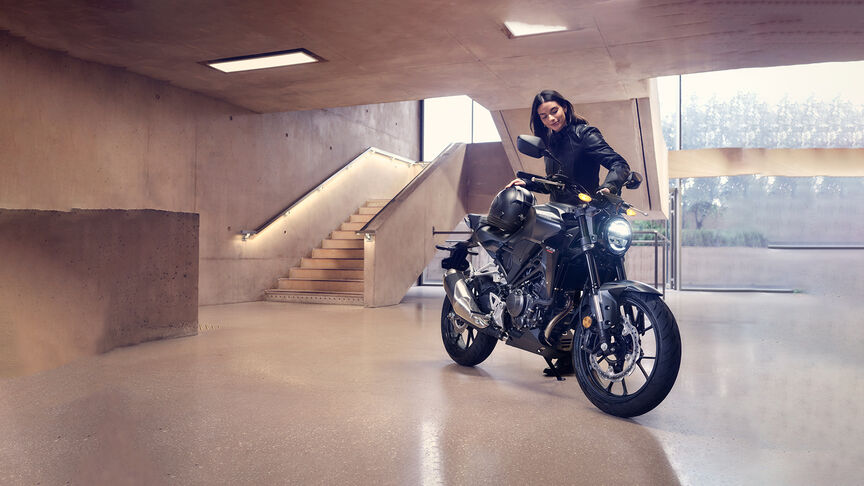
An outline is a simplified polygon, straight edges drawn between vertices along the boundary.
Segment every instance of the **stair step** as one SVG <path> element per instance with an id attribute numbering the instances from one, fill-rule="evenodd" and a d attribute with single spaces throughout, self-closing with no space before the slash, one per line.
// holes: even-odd
<path id="1" fill-rule="evenodd" d="M 358 259 L 362 259 L 364 256 L 364 249 L 340 249 L 320 248 L 312 249 L 312 258 L 337 258 Z"/>
<path id="2" fill-rule="evenodd" d="M 360 207 L 358 210 L 358 214 L 363 215 L 373 215 L 377 214 L 380 210 L 382 208 L 378 207 Z"/>
<path id="3" fill-rule="evenodd" d="M 365 207 L 373 207 L 380 208 L 385 206 L 389 201 L 390 200 L 383 199 L 379 199 L 381 200 L 369 200 L 366 202 Z"/>
<path id="4" fill-rule="evenodd" d="M 341 224 L 340 229 L 342 231 L 358 231 L 363 228 L 366 223 L 362 222 L 346 222 Z"/>
<path id="5" fill-rule="evenodd" d="M 280 278 L 278 281 L 278 288 L 286 290 L 299 290 L 325 292 L 363 292 L 364 283 L 363 280 L 322 280 L 306 279 Z"/>
<path id="6" fill-rule="evenodd" d="M 322 241 L 322 248 L 331 248 L 354 249 L 363 249 L 364 243 L 362 239 L 352 239 L 344 240 L 326 239 Z"/>
<path id="7" fill-rule="evenodd" d="M 301 268 L 334 269 L 357 269 L 362 270 L 364 267 L 364 259 L 338 259 L 316 258 L 301 258 Z"/>
<path id="8" fill-rule="evenodd" d="M 350 216 L 350 222 L 357 222 L 366 223 L 370 221 L 374 216 L 374 214 L 355 214 Z"/>
<path id="9" fill-rule="evenodd" d="M 317 304 L 363 305 L 363 294 L 355 292 L 322 292 L 300 291 L 272 289 L 264 291 L 266 300 L 276 302 L 308 303 Z"/>
<path id="10" fill-rule="evenodd" d="M 362 239 L 362 235 L 358 235 L 355 231 L 348 231 L 336 230 L 331 232 L 330 239 L 339 239 L 343 240 L 350 239 Z"/>
<path id="11" fill-rule="evenodd" d="M 329 280 L 362 280 L 365 272 L 361 269 L 328 269 L 306 268 L 295 267 L 289 270 L 289 278 L 304 279 Z"/>

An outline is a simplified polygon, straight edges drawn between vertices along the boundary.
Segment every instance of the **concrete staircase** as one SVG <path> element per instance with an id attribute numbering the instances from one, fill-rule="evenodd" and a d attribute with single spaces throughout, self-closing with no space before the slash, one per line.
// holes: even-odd
<path id="1" fill-rule="evenodd" d="M 362 236 L 356 233 L 386 205 L 389 200 L 370 200 L 337 229 L 332 232 L 328 238 L 322 241 L 320 247 L 313 249 L 310 256 L 301 260 L 300 266 L 290 269 L 288 277 L 279 279 L 278 288 L 265 291 L 265 298 L 269 301 L 311 303 L 364 305 L 364 253 Z"/>

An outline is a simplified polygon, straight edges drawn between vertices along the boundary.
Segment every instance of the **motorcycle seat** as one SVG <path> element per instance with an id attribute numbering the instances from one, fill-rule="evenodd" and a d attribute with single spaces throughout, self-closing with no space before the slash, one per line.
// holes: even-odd
<path id="1" fill-rule="evenodd" d="M 475 230 L 475 233 L 479 242 L 486 248 L 496 251 L 508 241 L 511 236 L 511 233 L 507 233 L 498 228 L 488 224 L 484 224 Z"/>

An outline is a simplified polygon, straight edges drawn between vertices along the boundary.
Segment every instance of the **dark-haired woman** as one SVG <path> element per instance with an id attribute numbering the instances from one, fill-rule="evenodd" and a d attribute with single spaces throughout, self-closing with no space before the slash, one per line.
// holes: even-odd
<path id="1" fill-rule="evenodd" d="M 545 169 L 548 178 L 560 173 L 567 177 L 571 183 L 580 184 L 590 195 L 596 192 L 620 194 L 622 186 L 630 172 L 628 163 L 607 144 L 598 129 L 588 124 L 586 120 L 575 113 L 571 103 L 555 90 L 545 90 L 535 96 L 531 111 L 531 132 L 542 139 L 548 149 L 560 163 L 545 156 Z M 551 201 L 579 205 L 578 194 L 568 191 L 560 191 L 552 190 L 550 197 Z M 546 187 L 539 183 L 519 179 L 515 179 L 506 186 L 521 185 L 533 192 L 548 193 Z M 555 365 L 559 374 L 574 374 L 572 359 L 560 359 Z M 608 172 L 602 186 L 599 182 L 599 170 L 602 165 Z M 554 376 L 555 372 L 549 368 L 544 370 L 545 376 Z"/>
<path id="2" fill-rule="evenodd" d="M 591 194 L 598 192 L 620 194 L 621 187 L 629 175 L 630 169 L 626 161 L 608 145 L 598 129 L 588 124 L 586 120 L 575 113 L 571 103 L 555 90 L 544 90 L 536 95 L 532 105 L 530 122 L 532 133 L 542 139 L 548 149 L 561 164 L 545 156 L 545 166 L 547 178 L 559 174 L 566 176 L 570 182 L 580 185 Z M 556 202 L 578 204 L 577 194 L 552 190 L 551 201 Z M 516 179 L 506 186 L 522 185 L 532 192 L 548 192 L 542 184 Z M 608 173 L 602 185 L 598 182 L 600 166 L 606 167 Z"/>

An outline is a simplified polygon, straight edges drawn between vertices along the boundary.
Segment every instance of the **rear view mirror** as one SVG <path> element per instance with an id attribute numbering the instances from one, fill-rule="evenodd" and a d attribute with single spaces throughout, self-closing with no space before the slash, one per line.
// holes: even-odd
<path id="1" fill-rule="evenodd" d="M 517 139 L 517 148 L 520 152 L 533 158 L 541 158 L 546 148 L 544 142 L 539 137 L 528 135 L 519 135 Z"/>
<path id="2" fill-rule="evenodd" d="M 624 184 L 625 187 L 629 189 L 637 189 L 641 184 L 643 180 L 642 175 L 637 172 L 631 171 L 629 175 Z"/>

